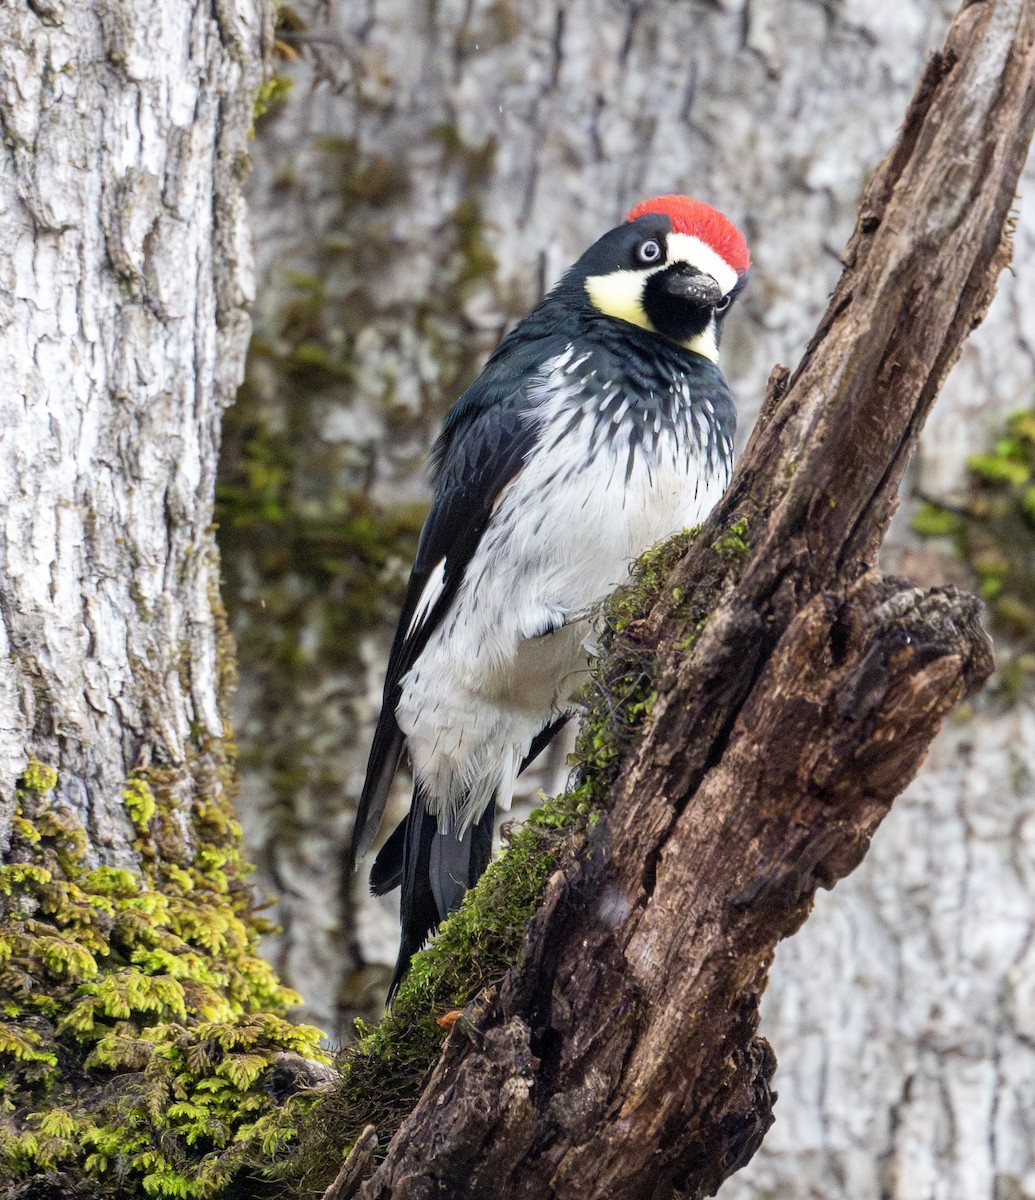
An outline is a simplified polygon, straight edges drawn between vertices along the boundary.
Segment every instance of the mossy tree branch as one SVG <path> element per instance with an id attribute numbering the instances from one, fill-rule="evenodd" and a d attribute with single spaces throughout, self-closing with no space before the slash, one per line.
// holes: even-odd
<path id="1" fill-rule="evenodd" d="M 972 601 L 948 589 L 924 593 L 873 569 L 908 454 L 966 335 L 982 318 L 1009 253 L 1008 214 L 1035 123 L 1035 7 L 1027 0 L 989 0 L 963 6 L 942 51 L 930 60 L 897 143 L 867 188 L 841 282 L 799 369 L 773 372 L 765 407 L 733 486 L 709 524 L 669 574 L 651 607 L 625 624 L 610 652 L 619 661 L 650 659 L 653 682 L 641 735 L 611 763 L 599 817 L 572 837 L 527 934 L 525 954 L 499 985 L 481 992 L 456 1022 L 423 1095 L 360 1196 L 659 1197 L 709 1195 L 755 1151 L 771 1120 L 772 1051 L 755 1035 L 758 1002 L 777 941 L 800 927 L 817 886 L 831 886 L 861 860 L 874 829 L 917 767 L 946 713 L 987 678 L 992 658 Z"/>

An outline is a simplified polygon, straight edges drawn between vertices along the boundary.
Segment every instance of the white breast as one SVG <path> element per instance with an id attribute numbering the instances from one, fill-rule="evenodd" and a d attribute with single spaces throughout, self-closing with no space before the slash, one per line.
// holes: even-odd
<path id="1" fill-rule="evenodd" d="M 496 791 L 502 808 L 508 806 L 515 772 L 536 733 L 567 705 L 582 685 L 588 663 L 584 646 L 594 608 L 628 578 L 630 565 L 648 548 L 675 532 L 701 522 L 724 491 L 729 471 L 707 473 L 691 422 L 660 438 L 653 454 L 640 446 L 630 458 L 626 399 L 616 395 L 610 408 L 618 416 L 602 429 L 595 413 L 578 408 L 580 388 L 569 351 L 554 361 L 532 398 L 530 417 L 543 430 L 534 455 L 502 493 L 452 606 L 405 679 L 397 712 L 415 770 L 428 789 L 433 809 L 462 832 L 468 821 L 477 819 Z"/>

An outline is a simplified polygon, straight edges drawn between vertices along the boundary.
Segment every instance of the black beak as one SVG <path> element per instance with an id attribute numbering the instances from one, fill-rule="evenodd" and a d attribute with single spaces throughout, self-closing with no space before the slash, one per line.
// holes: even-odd
<path id="1" fill-rule="evenodd" d="M 715 308 L 723 298 L 723 294 L 716 280 L 711 276 L 702 272 L 690 273 L 680 271 L 667 274 L 661 282 L 662 289 L 670 295 L 689 301 L 696 307 Z"/>

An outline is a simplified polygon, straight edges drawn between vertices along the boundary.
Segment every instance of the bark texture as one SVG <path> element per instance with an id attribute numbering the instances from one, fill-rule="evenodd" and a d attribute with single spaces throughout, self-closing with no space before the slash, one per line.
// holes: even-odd
<path id="1" fill-rule="evenodd" d="M 777 371 L 744 463 L 717 515 L 670 577 L 662 599 L 623 643 L 660 646 L 657 699 L 640 740 L 623 764 L 601 822 L 555 876 L 529 934 L 527 958 L 456 1023 L 435 1074 L 362 1195 L 542 1196 L 698 1196 L 710 1194 L 754 1152 L 770 1120 L 771 1053 L 755 1036 L 758 1001 L 776 942 L 801 924 L 817 886 L 830 886 L 858 863 L 893 798 L 914 773 L 948 708 L 985 681 L 992 661 L 974 606 L 945 591 L 921 594 L 872 571 L 909 451 L 965 336 L 982 317 L 1009 251 L 1002 232 L 1035 124 L 1035 8 L 1017 1 L 965 7 L 921 82 L 899 141 L 867 189 L 842 278 L 821 327 L 792 380 Z M 717 573 L 717 604 L 698 633 L 682 602 L 750 529 L 742 566 Z"/>
<path id="2" fill-rule="evenodd" d="M 9 841 L 15 784 L 31 753 L 59 771 L 58 796 L 82 819 L 98 862 L 133 864 L 135 831 L 121 794 L 133 769 L 161 765 L 182 769 L 182 799 L 191 804 L 190 760 L 223 738 L 217 641 L 218 572 L 210 523 L 221 414 L 238 387 L 249 329 L 245 306 L 253 287 L 252 264 L 241 185 L 247 166 L 245 137 L 260 73 L 260 6 L 160 4 L 147 14 L 129 0 L 86 6 L 58 2 L 6 5 L 0 17 L 0 117 L 3 127 L 0 233 L 5 249 L 0 266 L 0 426 L 3 430 L 0 625 L 0 854 Z"/>
<path id="3" fill-rule="evenodd" d="M 233 678 L 233 655 L 220 602 L 212 513 L 221 418 L 240 381 L 249 329 L 252 263 L 242 190 L 250 129 L 271 21 L 261 0 L 229 4 L 33 1 L 0 7 L 0 491 L 0 1035 L 0 1188 L 5 1196 L 54 1198 L 141 1195 L 197 1200 L 255 1194 L 255 1173 L 294 1133 L 291 1101 L 275 1079 L 287 1053 L 312 1055 L 317 1037 L 284 1020 L 294 997 L 256 955 L 257 923 L 233 809 L 233 742 L 225 722 Z"/>

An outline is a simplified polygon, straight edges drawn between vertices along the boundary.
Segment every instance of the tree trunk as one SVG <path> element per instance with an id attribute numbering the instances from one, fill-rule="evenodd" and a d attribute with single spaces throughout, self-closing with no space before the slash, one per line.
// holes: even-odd
<path id="1" fill-rule="evenodd" d="M 122 798 L 125 781 L 139 768 L 170 769 L 189 845 L 192 806 L 224 755 L 219 673 L 232 665 L 218 646 L 218 568 L 211 531 L 213 487 L 222 411 L 234 398 L 249 330 L 245 306 L 252 289 L 252 266 L 240 182 L 247 165 L 245 136 L 259 74 L 260 8 L 215 9 L 169 5 L 148 13 L 129 1 L 87 10 L 50 2 L 6 7 L 0 19 L 1 102 L 5 145 L 0 197 L 5 254 L 0 265 L 4 337 L 0 477 L 5 498 L 0 563 L 4 583 L 0 676 L 5 717 L 0 743 L 3 847 L 10 845 L 13 792 L 31 754 L 59 771 L 55 797 L 82 821 L 95 862 L 135 866 L 137 831 Z"/>
<path id="2" fill-rule="evenodd" d="M 280 1050 L 312 1047 L 313 1038 L 282 1020 L 291 997 L 255 955 L 256 928 L 232 806 L 232 743 L 225 719 L 235 667 L 219 599 L 212 507 L 221 418 L 241 378 L 253 279 L 242 187 L 268 14 L 262 4 L 66 4 L 59 0 L 32 0 L 0 10 L 0 116 L 4 133 L 0 179 L 0 369 L 2 517 L 0 623 L 0 882 L 3 1087 L 2 1174 L 15 1195 L 227 1196 L 257 1118 L 275 1119 L 273 1100 L 251 1085 Z"/>
<path id="3" fill-rule="evenodd" d="M 1035 9 L 1017 1 L 966 7 L 926 72 L 898 143 L 867 189 L 844 275 L 818 332 L 792 381 L 777 371 L 747 456 L 725 501 L 642 613 L 626 604 L 609 660 L 642 682 L 630 696 L 606 695 L 596 714 L 648 715 L 639 738 L 613 753 L 609 790 L 587 793 L 595 811 L 550 881 L 521 962 L 457 1020 L 426 1091 L 360 1195 L 651 1196 L 705 1196 L 752 1155 L 770 1122 L 772 1055 L 755 1036 L 758 1000 L 777 940 L 799 927 L 818 885 L 829 886 L 858 863 L 891 801 L 912 775 L 948 708 L 986 679 L 992 663 L 973 605 L 944 590 L 923 594 L 872 570 L 909 452 L 966 334 L 982 318 L 1010 249 L 1002 233 L 1035 123 Z"/>

